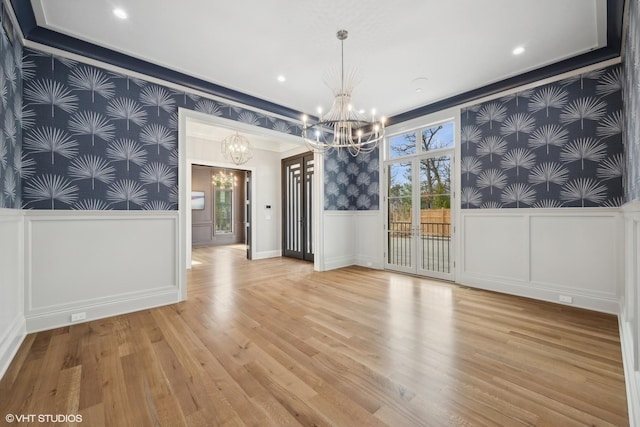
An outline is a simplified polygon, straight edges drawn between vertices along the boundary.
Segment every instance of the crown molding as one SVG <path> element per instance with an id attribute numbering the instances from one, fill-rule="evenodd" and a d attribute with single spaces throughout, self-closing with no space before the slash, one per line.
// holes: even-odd
<path id="1" fill-rule="evenodd" d="M 186 87 L 215 96 L 297 120 L 303 114 L 293 109 L 164 67 L 69 36 L 38 26 L 31 2 L 23 0 L 9 0 L 25 40 L 59 49 Z M 388 118 L 388 125 L 396 124 L 439 111 L 450 108 L 501 92 L 618 57 L 621 54 L 625 0 L 607 0 L 607 46 L 531 71 L 438 101 Z"/>

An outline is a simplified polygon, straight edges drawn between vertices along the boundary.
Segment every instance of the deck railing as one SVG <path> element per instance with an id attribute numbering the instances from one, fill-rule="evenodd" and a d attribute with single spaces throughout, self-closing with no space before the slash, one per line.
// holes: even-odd
<path id="1" fill-rule="evenodd" d="M 450 273 L 451 223 L 437 222 L 422 222 L 418 230 L 413 229 L 411 222 L 403 221 L 389 221 L 387 260 L 388 264 L 404 267 L 412 267 L 411 262 L 413 246 L 412 237 L 417 233 L 419 249 L 418 254 L 422 254 L 421 259 L 417 260 L 420 269 L 445 273 Z"/>

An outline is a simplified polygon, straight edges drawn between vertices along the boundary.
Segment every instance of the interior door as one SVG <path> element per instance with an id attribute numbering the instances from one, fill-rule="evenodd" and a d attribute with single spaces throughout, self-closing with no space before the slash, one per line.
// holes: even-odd
<path id="1" fill-rule="evenodd" d="M 252 258 L 251 237 L 252 239 L 252 227 L 251 204 L 251 171 L 245 171 L 245 242 L 247 255 L 247 259 L 251 260 Z"/>
<path id="2" fill-rule="evenodd" d="M 451 185 L 452 154 L 426 155 L 387 162 L 385 170 L 387 184 L 386 193 L 386 242 L 385 267 L 393 270 L 432 277 L 452 280 L 452 248 Z"/>
<path id="3" fill-rule="evenodd" d="M 312 217 L 312 210 L 314 170 L 314 162 L 312 153 L 287 158 L 282 161 L 283 226 L 283 255 L 286 256 L 310 261 L 314 260 L 312 232 L 313 228 Z"/>

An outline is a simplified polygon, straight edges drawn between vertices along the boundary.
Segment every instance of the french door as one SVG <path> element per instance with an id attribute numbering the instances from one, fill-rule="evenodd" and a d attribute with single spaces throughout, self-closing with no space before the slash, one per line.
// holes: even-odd
<path id="1" fill-rule="evenodd" d="M 312 233 L 313 228 L 312 217 L 312 211 L 314 168 L 314 157 L 312 152 L 292 157 L 282 160 L 283 232 L 283 255 L 309 261 L 314 261 L 314 255 Z"/>
<path id="2" fill-rule="evenodd" d="M 453 154 L 452 149 L 408 158 L 391 160 L 385 163 L 386 187 L 386 235 L 385 268 L 408 273 L 453 280 L 453 234 L 451 201 Z"/>

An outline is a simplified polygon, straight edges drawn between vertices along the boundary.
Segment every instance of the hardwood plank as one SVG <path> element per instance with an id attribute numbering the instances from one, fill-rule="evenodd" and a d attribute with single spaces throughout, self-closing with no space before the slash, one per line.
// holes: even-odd
<path id="1" fill-rule="evenodd" d="M 74 415 L 79 413 L 80 388 L 81 382 L 81 366 L 74 366 L 74 367 L 63 369 L 60 374 L 56 388 L 55 401 L 55 409 L 54 414 Z"/>
<path id="2" fill-rule="evenodd" d="M 365 426 L 386 425 L 395 426 L 628 426 L 626 395 L 617 320 L 615 316 L 383 271 L 354 267 L 315 273 L 311 264 L 287 258 L 247 261 L 241 246 L 194 249 L 193 258 L 201 263 L 188 272 L 189 299 L 181 303 L 28 335 L 0 384 L 0 414 L 78 413 L 84 416 L 82 425 L 103 426 Z"/>

